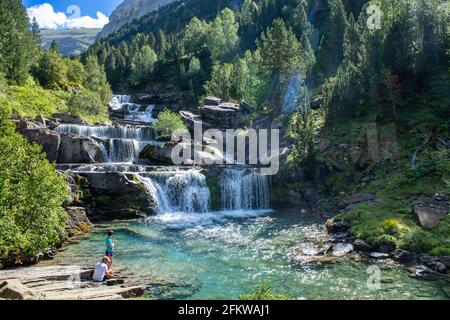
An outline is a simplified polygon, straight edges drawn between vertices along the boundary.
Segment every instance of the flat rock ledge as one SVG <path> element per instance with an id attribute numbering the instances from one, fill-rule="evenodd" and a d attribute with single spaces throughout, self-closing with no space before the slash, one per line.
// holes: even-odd
<path id="1" fill-rule="evenodd" d="M 0 271 L 0 299 L 23 300 L 121 300 L 135 298 L 143 295 L 145 291 L 145 286 L 136 285 L 128 281 L 125 270 L 117 267 L 113 270 L 120 278 L 100 283 L 96 283 L 91 280 L 93 269 L 76 266 L 49 266 L 47 267 L 27 267 Z"/>

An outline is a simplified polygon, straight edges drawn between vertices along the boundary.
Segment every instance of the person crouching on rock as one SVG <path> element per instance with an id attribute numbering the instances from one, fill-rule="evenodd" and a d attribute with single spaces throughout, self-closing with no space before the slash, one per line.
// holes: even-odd
<path id="1" fill-rule="evenodd" d="M 107 234 L 107 238 L 105 240 L 106 251 L 105 252 L 105 256 L 109 258 L 110 262 L 110 263 L 108 266 L 109 270 L 113 269 L 112 268 L 113 259 L 114 253 L 114 240 L 112 239 L 113 233 L 112 229 L 111 231 L 110 229 Z"/>
<path id="2" fill-rule="evenodd" d="M 110 259 L 106 256 L 104 257 L 103 257 L 101 262 L 97 262 L 95 266 L 95 268 L 93 276 L 93 280 L 96 282 L 102 282 L 108 279 L 114 279 L 118 277 L 114 275 L 113 275 L 111 270 L 110 270 L 108 266 L 110 263 Z"/>

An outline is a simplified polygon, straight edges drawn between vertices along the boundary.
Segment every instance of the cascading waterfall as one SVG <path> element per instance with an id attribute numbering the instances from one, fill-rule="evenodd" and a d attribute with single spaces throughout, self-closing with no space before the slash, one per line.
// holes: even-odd
<path id="1" fill-rule="evenodd" d="M 68 124 L 60 124 L 55 130 L 62 133 L 75 134 L 87 137 L 94 137 L 105 140 L 100 145 L 106 162 L 119 163 L 124 163 L 131 162 L 138 158 L 140 152 L 146 145 L 158 143 L 154 141 L 154 131 L 149 127 L 115 126 L 95 126 Z"/>
<path id="2" fill-rule="evenodd" d="M 131 162 L 135 159 L 138 158 L 140 150 L 140 146 L 138 141 L 133 139 L 109 139 L 109 156 L 108 158 L 109 162 L 124 163 Z"/>
<path id="3" fill-rule="evenodd" d="M 120 110 L 122 109 L 124 104 L 126 104 L 130 103 L 131 99 L 131 96 L 127 95 L 113 95 L 111 100 L 109 103 L 109 107 L 113 110 Z"/>
<path id="4" fill-rule="evenodd" d="M 153 111 L 155 107 L 154 105 L 150 105 L 146 107 L 143 111 L 141 111 L 142 107 L 141 105 L 131 104 L 130 103 L 127 107 L 127 111 L 125 116 L 125 120 L 138 122 L 153 123 L 156 121 L 153 117 Z"/>
<path id="5" fill-rule="evenodd" d="M 102 138 L 113 139 L 125 139 L 148 140 L 154 140 L 154 131 L 149 127 L 142 127 L 120 126 L 91 126 L 85 125 L 65 124 L 61 124 L 55 128 L 56 131 L 61 133 L 76 134 L 81 136 Z"/>
<path id="6" fill-rule="evenodd" d="M 196 170 L 187 170 L 189 171 L 169 172 L 163 172 L 149 176 L 139 176 L 144 185 L 149 196 L 154 210 L 159 214 L 171 212 L 200 213 L 205 213 L 209 211 L 210 197 L 210 192 L 206 182 L 205 176 Z"/>
<path id="7" fill-rule="evenodd" d="M 267 176 L 254 172 L 250 172 L 243 170 L 227 169 L 224 173 L 223 177 L 220 183 L 221 191 L 221 202 L 222 208 L 226 210 L 253 209 L 264 209 L 269 208 L 270 199 L 269 198 L 269 188 Z"/>

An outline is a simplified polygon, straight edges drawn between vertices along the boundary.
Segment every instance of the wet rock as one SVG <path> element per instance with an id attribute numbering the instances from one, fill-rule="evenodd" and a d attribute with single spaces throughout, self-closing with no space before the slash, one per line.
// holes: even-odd
<path id="1" fill-rule="evenodd" d="M 174 146 L 165 144 L 166 145 L 147 145 L 142 151 L 139 156 L 140 159 L 150 160 L 151 161 L 156 161 L 160 163 L 167 164 L 173 164 L 172 158 L 171 156 L 173 148 L 173 147 Z"/>
<path id="2" fill-rule="evenodd" d="M 372 252 L 368 255 L 371 257 L 377 259 L 385 259 L 389 258 L 390 255 L 386 253 L 376 252 Z"/>
<path id="3" fill-rule="evenodd" d="M 441 273 L 445 273 L 446 271 L 446 266 L 442 263 L 440 261 L 438 257 L 430 256 L 425 254 L 421 256 L 419 260 L 425 265 L 431 269 L 437 272 Z"/>
<path id="4" fill-rule="evenodd" d="M 89 220 L 96 223 L 105 221 L 129 219 L 135 219 L 148 214 L 154 214 L 153 209 L 150 208 L 151 204 L 144 185 L 135 175 L 123 173 L 115 172 L 104 173 L 100 174 L 94 172 L 90 173 L 78 173 L 82 180 L 89 185 L 84 187 L 87 189 L 83 192 L 90 194 L 85 200 L 87 204 L 86 211 Z"/>
<path id="5" fill-rule="evenodd" d="M 357 239 L 354 241 L 354 245 L 356 249 L 357 250 L 363 252 L 371 252 L 373 251 L 373 247 L 363 240 L 361 239 Z"/>
<path id="6" fill-rule="evenodd" d="M 338 243 L 332 246 L 332 255 L 337 257 L 341 257 L 353 251 L 353 245 L 348 243 Z"/>
<path id="7" fill-rule="evenodd" d="M 72 134 L 61 134 L 61 141 L 59 153 L 58 158 L 58 163 L 98 163 L 105 162 L 104 155 L 98 141 L 88 137 L 84 137 Z"/>
<path id="8" fill-rule="evenodd" d="M 385 244 L 381 245 L 379 245 L 377 249 L 378 252 L 384 253 L 388 253 L 388 254 L 393 252 L 395 248 L 391 245 Z"/>
<path id="9" fill-rule="evenodd" d="M 439 256 L 439 261 L 448 268 L 450 268 L 450 256 L 441 256 L 440 258 Z"/>
<path id="10" fill-rule="evenodd" d="M 394 260 L 395 260 L 401 263 L 407 263 L 413 261 L 415 257 L 411 252 L 405 250 L 399 249 L 398 249 L 394 251 L 393 256 Z"/>
<path id="11" fill-rule="evenodd" d="M 351 228 L 351 224 L 347 222 L 343 221 L 337 221 L 335 222 L 331 220 L 328 220 L 325 225 L 329 233 L 335 234 L 341 232 L 346 232 Z"/>

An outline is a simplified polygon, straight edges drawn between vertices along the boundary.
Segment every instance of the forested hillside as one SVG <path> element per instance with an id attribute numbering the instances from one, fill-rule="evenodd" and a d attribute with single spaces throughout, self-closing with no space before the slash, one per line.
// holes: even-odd
<path id="1" fill-rule="evenodd" d="M 329 213 L 331 207 L 351 201 L 352 195 L 361 193 L 376 194 L 376 201 L 362 208 L 345 210 L 335 220 L 352 221 L 352 233 L 367 240 L 372 244 L 438 254 L 450 253 L 447 240 L 450 233 L 448 217 L 433 229 L 422 228 L 413 221 L 411 207 L 420 195 L 449 194 L 450 169 L 448 149 L 449 133 L 449 2 L 442 0 L 391 1 L 387 0 L 279 0 L 207 1 L 188 0 L 176 2 L 127 25 L 105 39 L 94 44 L 83 57 L 95 56 L 105 68 L 109 82 L 118 92 L 174 92 L 183 97 L 184 107 L 196 108 L 201 97 L 211 94 L 232 101 L 246 101 L 252 108 L 251 119 L 264 117 L 280 118 L 287 133 L 284 138 L 294 145 L 283 170 L 294 172 L 299 168 L 310 170 L 318 163 L 325 163 L 331 172 L 326 179 L 326 190 L 321 191 L 318 207 Z M 284 182 L 278 196 L 284 198 L 291 191 L 302 197 L 310 191 L 304 183 Z M 376 149 L 372 149 L 371 139 L 377 139 Z"/>

